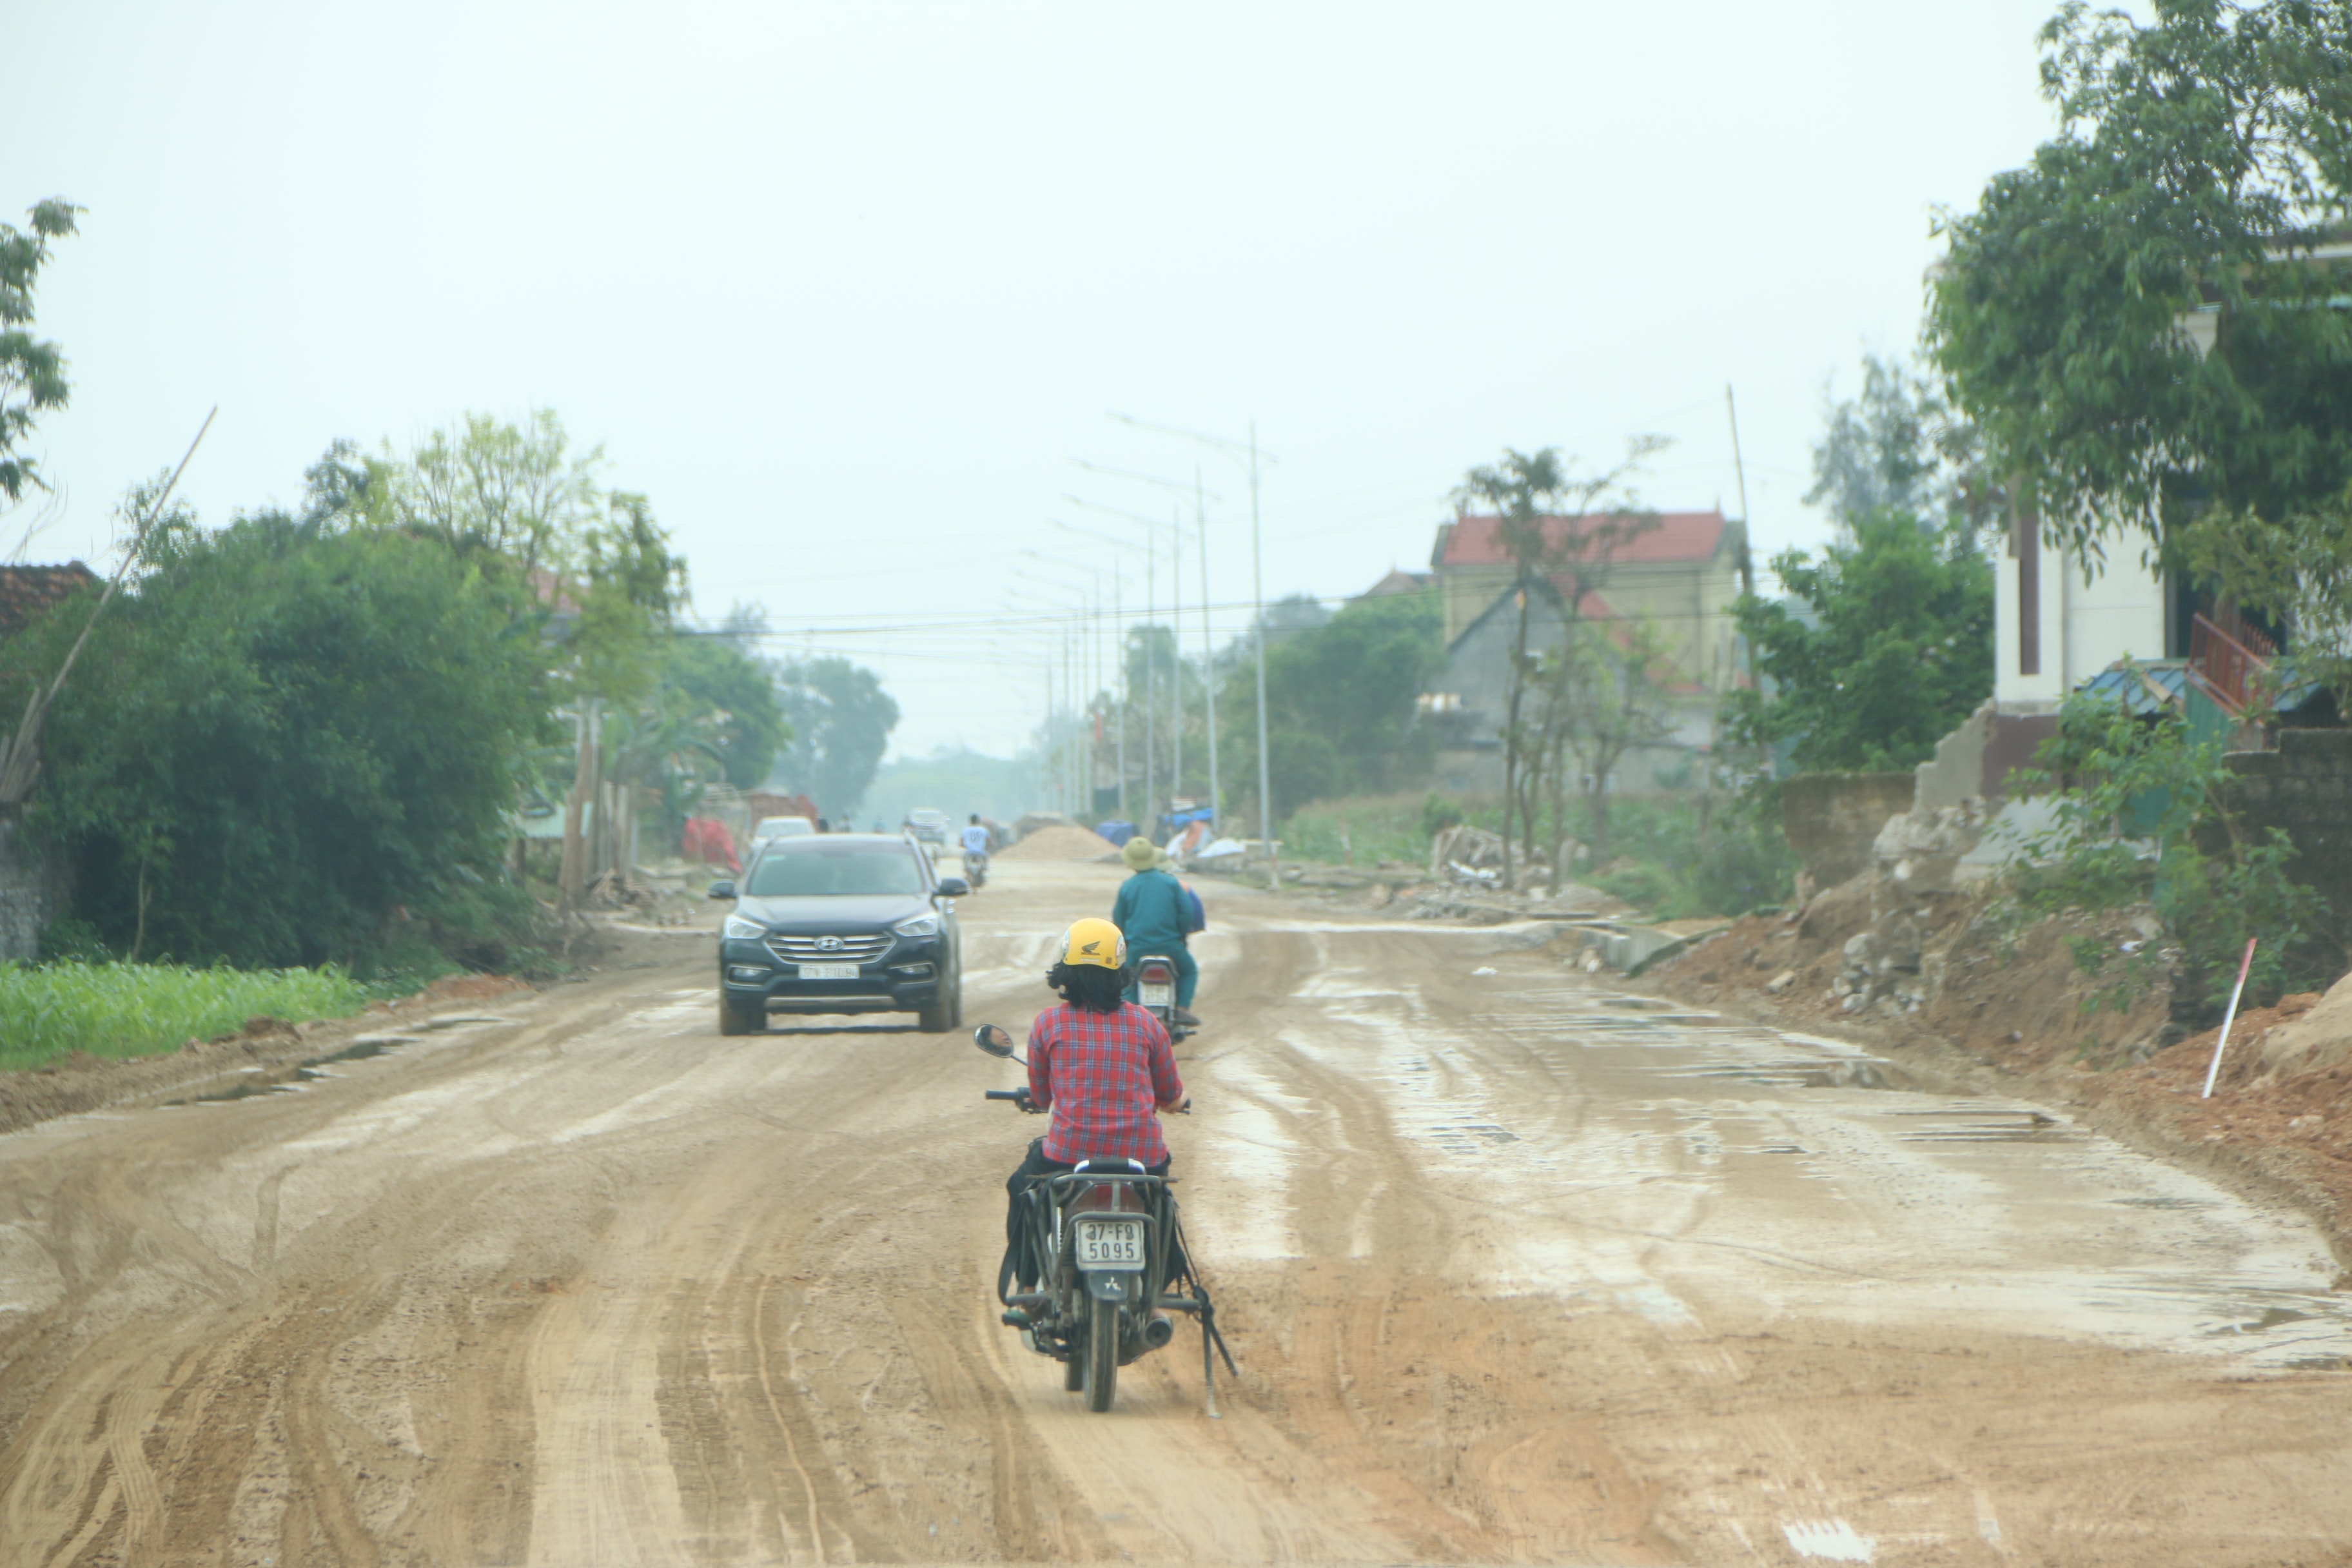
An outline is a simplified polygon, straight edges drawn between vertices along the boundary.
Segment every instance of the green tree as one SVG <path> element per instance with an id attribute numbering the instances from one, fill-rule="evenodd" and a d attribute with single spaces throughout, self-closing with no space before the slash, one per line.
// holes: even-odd
<path id="1" fill-rule="evenodd" d="M 1546 699 L 1541 735 L 1550 780 L 1551 860 L 1556 878 L 1565 878 L 1561 858 L 1568 834 L 1565 799 L 1571 781 L 1564 762 L 1574 757 L 1594 865 L 1604 863 L 1611 855 L 1611 782 L 1629 752 L 1664 739 L 1672 731 L 1666 700 L 1675 678 L 1668 643 L 1649 616 L 1634 616 L 1605 623 L 1581 619 L 1571 624 L 1563 645 L 1547 655 L 1538 679 Z"/>
<path id="2" fill-rule="evenodd" d="M 1530 760 L 1540 775 L 1545 752 L 1523 711 L 1529 686 L 1538 672 L 1540 653 L 1528 644 L 1533 596 L 1549 596 L 1559 605 L 1563 624 L 1563 646 L 1574 639 L 1585 596 L 1605 584 L 1616 550 L 1655 524 L 1626 486 L 1646 459 L 1667 444 L 1660 437 L 1633 438 L 1622 463 L 1596 474 L 1578 475 L 1552 447 L 1528 454 L 1507 447 L 1497 463 L 1471 468 L 1452 496 L 1459 513 L 1466 515 L 1473 505 L 1489 507 L 1497 520 L 1498 538 L 1513 566 L 1514 637 L 1507 670 L 1503 741 L 1505 880 L 1513 879 L 1514 817 L 1523 840 L 1517 858 L 1531 852 L 1536 828 L 1532 802 L 1541 795 L 1541 781 L 1521 776 Z"/>
<path id="3" fill-rule="evenodd" d="M 2005 893 L 2013 912 L 2034 918 L 2152 903 L 2173 942 L 2188 994 L 2214 1015 L 2231 990 L 2246 938 L 2261 936 L 2249 981 L 2250 1000 L 2263 1004 L 2299 985 L 2322 985 L 2343 971 L 2344 951 L 2326 930 L 2326 903 L 2317 891 L 2287 877 L 2294 847 L 2284 830 L 2254 834 L 2232 811 L 2222 742 L 2192 740 L 2178 710 L 2142 714 L 2115 699 L 2078 694 L 2061 708 L 2059 732 L 2043 745 L 2039 761 L 2071 786 L 2056 799 L 2054 819 L 2005 873 Z M 2127 992 L 2159 954 L 2147 952 L 2127 964 L 2117 984 Z M 2096 975 L 2108 966 L 2105 954 L 2082 965 Z"/>
<path id="4" fill-rule="evenodd" d="M 787 662 L 777 674 L 780 704 L 793 737 L 776 764 L 775 773 L 787 789 L 810 795 L 828 816 L 846 821 L 859 806 L 877 773 L 900 713 L 897 703 L 883 688 L 879 675 L 844 658 L 827 657 Z"/>
<path id="5" fill-rule="evenodd" d="M 1926 533 L 1908 513 L 1881 512 L 1854 520 L 1852 544 L 1831 544 L 1817 561 L 1802 551 L 1784 552 L 1771 564 L 1802 611 L 1746 595 L 1736 603 L 1735 615 L 1771 693 L 1738 690 L 1726 703 L 1727 718 L 1735 736 L 1751 744 L 1789 746 L 1795 765 L 1806 770 L 1877 770 L 1907 767 L 1932 755 L 1935 743 L 1990 694 L 1992 681 L 1993 571 L 1965 527 Z"/>
<path id="6" fill-rule="evenodd" d="M 2076 4 L 2065 5 L 2042 30 L 2042 86 L 2062 123 L 2028 166 L 1995 176 L 1974 211 L 1938 221 L 1949 248 L 1931 287 L 1927 341 L 1959 408 L 1982 429 L 1991 471 L 2014 477 L 2020 503 L 2055 538 L 2095 560 L 2108 537 L 2134 531 L 2162 543 L 2193 512 L 2221 511 L 2242 526 L 2293 528 L 2300 512 L 2337 503 L 2352 479 L 2352 315 L 2337 306 L 2346 287 L 2340 261 L 2320 254 L 2352 200 L 2352 10 L 2349 0 L 2156 0 L 2150 22 Z"/>
<path id="7" fill-rule="evenodd" d="M 791 731 L 784 719 L 772 671 L 760 660 L 723 637 L 679 636 L 672 639 L 667 681 L 713 720 L 712 752 L 727 783 L 740 790 L 755 789 L 766 779 Z"/>
<path id="8" fill-rule="evenodd" d="M 575 690 L 625 710 L 642 705 L 662 678 L 669 656 L 667 643 L 675 615 L 688 601 L 686 560 L 669 551 L 669 535 L 655 520 L 645 496 L 615 490 L 595 498 L 604 516 L 578 529 L 577 573 L 568 584 L 580 602 L 577 617 L 565 640 Z"/>
<path id="9" fill-rule="evenodd" d="M 2294 638 L 2263 698 L 2275 702 L 2285 687 L 2309 679 L 2330 689 L 2339 717 L 2352 717 L 2352 488 L 2325 504 L 2294 510 L 2276 527 L 2248 526 L 2235 514 L 2218 511 L 2202 514 L 2180 531 L 2181 558 L 2200 579 L 2226 584 L 2238 602 L 2292 627 Z"/>
<path id="10" fill-rule="evenodd" d="M 598 478 L 605 463 L 601 445 L 575 453 L 559 416 L 542 407 L 520 425 L 470 412 L 451 426 L 432 432 L 403 459 L 386 445 L 380 455 L 352 463 L 352 455 L 340 444 L 312 474 L 313 490 L 343 491 L 369 521 L 432 537 L 455 551 L 488 551 L 528 574 L 543 568 L 562 575 L 580 571 L 593 535 L 614 525 L 610 514 L 621 497 L 607 495 Z"/>
<path id="11" fill-rule="evenodd" d="M 29 232 L 0 223 L 0 492 L 11 504 L 20 500 L 26 488 L 44 488 L 36 459 L 23 455 L 20 447 L 41 413 L 66 405 L 70 393 L 61 347 L 33 335 L 35 283 L 49 255 L 49 242 L 76 232 L 76 215 L 84 210 L 58 197 L 37 204 L 30 211 Z"/>
<path id="12" fill-rule="evenodd" d="M 339 531 L 271 512 L 207 536 L 179 517 L 151 531 L 142 574 L 92 633 L 82 658 L 88 677 L 68 687 L 50 720 L 45 786 L 33 799 L 27 822 L 60 846 L 74 872 L 75 914 L 110 949 L 135 955 L 269 966 L 336 961 L 367 966 L 416 958 L 430 943 L 479 963 L 512 963 L 514 935 L 530 924 L 527 897 L 499 884 L 500 857 L 523 761 L 547 712 L 546 658 L 538 638 L 514 636 L 506 592 L 474 566 L 431 542 L 395 533 Z M 79 627 L 80 616 L 52 616 L 5 650 L 7 697 L 16 701 Z"/>
<path id="13" fill-rule="evenodd" d="M 1850 540 L 1850 519 L 1885 510 L 1909 513 L 1929 530 L 1963 521 L 1980 526 L 2005 503 L 2005 494 L 1982 470 L 1980 437 L 1977 429 L 1951 407 L 1937 385 L 1901 361 L 1864 355 L 1863 386 L 1855 397 L 1829 405 L 1822 438 L 1813 447 L 1813 482 L 1802 500 L 1823 508 Z"/>
<path id="14" fill-rule="evenodd" d="M 1433 591 L 1366 600 L 1348 605 L 1318 628 L 1299 630 L 1268 647 L 1269 771 L 1276 797 L 1291 810 L 1340 794 L 1382 792 L 1409 786 L 1425 772 L 1432 742 L 1416 722 L 1418 694 L 1442 661 L 1440 607 Z M 1256 763 L 1254 670 L 1244 668 L 1231 674 L 1221 700 L 1221 763 L 1234 778 L 1254 781 Z"/>

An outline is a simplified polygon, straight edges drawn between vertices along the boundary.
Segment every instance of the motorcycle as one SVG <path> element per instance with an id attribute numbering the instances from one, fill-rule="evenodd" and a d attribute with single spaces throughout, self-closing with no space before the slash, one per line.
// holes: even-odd
<path id="1" fill-rule="evenodd" d="M 1176 1020 L 1177 972 L 1172 961 L 1164 955 L 1145 954 L 1136 961 L 1137 1001 L 1161 1022 L 1173 1044 L 1181 1043 L 1192 1030 Z"/>
<path id="2" fill-rule="evenodd" d="M 984 887 L 989 865 L 989 857 L 984 853 L 966 849 L 962 854 L 963 875 L 971 889 L 975 892 Z"/>
<path id="3" fill-rule="evenodd" d="M 1213 1352 L 1236 1370 L 1215 1323 L 1213 1307 L 1182 1238 L 1172 1178 L 1150 1174 L 1134 1160 L 1098 1160 L 1038 1180 L 1031 1192 L 1026 1220 L 1031 1254 L 1042 1269 L 1035 1289 L 1013 1293 L 1011 1257 L 998 1285 L 1004 1325 L 1024 1331 L 1024 1342 L 1038 1353 L 1063 1362 L 1065 1390 L 1084 1394 L 1087 1409 L 1099 1414 L 1112 1407 L 1119 1368 L 1171 1342 L 1175 1324 L 1162 1311 L 1191 1313 L 1201 1322 L 1207 1413 L 1216 1417 Z M 1000 1026 L 983 1025 L 974 1030 L 974 1042 L 987 1055 L 1023 1065 L 1010 1037 Z M 1034 1110 L 1024 1089 L 984 1091 L 985 1098 Z M 1171 1279 L 1171 1249 L 1179 1261 Z"/>

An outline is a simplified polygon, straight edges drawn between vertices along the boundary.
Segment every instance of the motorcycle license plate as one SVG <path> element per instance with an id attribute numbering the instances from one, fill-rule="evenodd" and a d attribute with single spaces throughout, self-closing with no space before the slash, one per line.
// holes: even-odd
<path id="1" fill-rule="evenodd" d="M 1144 1266 L 1144 1227 L 1141 1220 L 1080 1220 L 1076 1224 L 1074 1236 L 1076 1265 L 1081 1270 L 1130 1269 Z"/>
<path id="2" fill-rule="evenodd" d="M 818 963 L 799 964 L 799 978 L 812 980 L 856 980 L 859 973 L 859 965 L 849 963 Z"/>
<path id="3" fill-rule="evenodd" d="M 1139 987 L 1139 994 L 1141 1002 L 1146 1007 L 1172 1005 L 1174 999 L 1174 986 L 1168 984 L 1141 984 Z"/>

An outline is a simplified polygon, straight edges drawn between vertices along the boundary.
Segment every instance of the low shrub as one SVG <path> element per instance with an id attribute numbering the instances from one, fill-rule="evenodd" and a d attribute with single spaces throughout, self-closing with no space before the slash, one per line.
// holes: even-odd
<path id="1" fill-rule="evenodd" d="M 2045 782 L 2063 782 L 2049 828 L 2025 842 L 2023 856 L 2008 870 L 1994 917 L 2012 927 L 2070 910 L 2101 911 L 2152 905 L 2174 952 L 2182 980 L 2179 994 L 2215 1017 L 2232 987 L 2246 939 L 2260 936 L 2245 1000 L 2263 1005 L 2288 991 L 2323 986 L 2342 970 L 2343 952 L 2326 934 L 2325 899 L 2286 875 L 2294 846 L 2276 827 L 2257 837 L 2237 821 L 2224 796 L 2229 775 L 2219 740 L 2196 740 L 2176 712 L 2135 713 L 2116 699 L 2077 696 L 2061 710 L 2059 730 L 2039 754 Z"/>
<path id="2" fill-rule="evenodd" d="M 1426 865 L 1433 829 L 1428 825 L 1443 814 L 1432 814 L 1431 805 L 1444 797 L 1398 795 L 1352 797 L 1315 802 L 1296 811 L 1280 830 L 1286 854 L 1307 859 L 1372 867 L 1384 860 Z"/>
<path id="3" fill-rule="evenodd" d="M 191 1037 L 204 1038 L 235 1030 L 257 1015 L 294 1021 L 351 1016 L 382 992 L 334 967 L 258 971 L 66 960 L 35 966 L 0 966 L 0 1069 L 23 1069 L 78 1050 L 96 1057 L 124 1058 L 171 1051 Z"/>
<path id="4" fill-rule="evenodd" d="M 1603 871 L 1582 867 L 1576 877 L 1661 919 L 1740 914 L 1785 900 L 1798 865 L 1781 830 L 1778 788 L 1767 780 L 1739 794 L 1705 798 L 1695 794 L 1614 797 L 1611 811 L 1612 861 Z M 1425 867 L 1434 835 L 1462 821 L 1492 830 L 1499 826 L 1498 802 L 1432 795 L 1373 796 L 1318 802 L 1299 810 L 1283 828 L 1286 852 L 1297 858 L 1368 867 L 1385 859 Z M 1584 831 L 1581 803 L 1570 803 L 1570 831 L 1580 838 Z"/>

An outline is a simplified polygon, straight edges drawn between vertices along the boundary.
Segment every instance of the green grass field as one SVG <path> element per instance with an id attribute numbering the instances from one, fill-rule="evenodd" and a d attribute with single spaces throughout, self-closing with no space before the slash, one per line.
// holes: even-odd
<path id="1" fill-rule="evenodd" d="M 77 1050 L 97 1057 L 120 1058 L 162 1053 L 177 1048 L 189 1037 L 205 1038 L 239 1028 L 250 1017 L 265 1015 L 293 1021 L 351 1016 L 382 993 L 338 970 L 236 971 L 164 964 L 93 963 L 68 961 L 36 966 L 0 966 L 0 1070 L 28 1068 Z"/>

